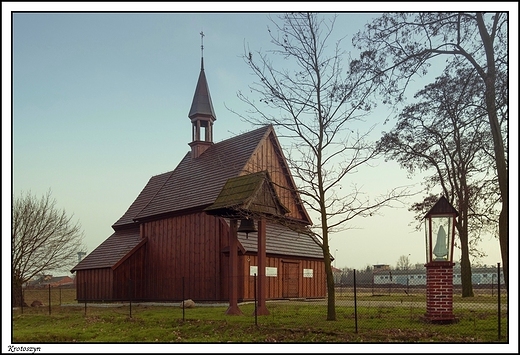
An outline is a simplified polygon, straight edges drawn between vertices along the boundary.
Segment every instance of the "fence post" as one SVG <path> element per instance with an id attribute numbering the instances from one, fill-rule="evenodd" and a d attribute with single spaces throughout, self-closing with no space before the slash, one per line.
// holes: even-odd
<path id="1" fill-rule="evenodd" d="M 256 288 L 257 279 L 256 272 L 254 275 L 254 306 L 255 312 L 254 310 L 255 318 L 255 326 L 258 326 L 257 321 L 257 286 Z"/>
<path id="2" fill-rule="evenodd" d="M 51 315 L 51 286 L 49 283 L 48 288 L 48 295 L 49 311 L 49 315 Z"/>
<path id="3" fill-rule="evenodd" d="M 498 306 L 498 340 L 502 339 L 501 338 L 501 290 L 500 283 L 501 285 L 500 274 L 500 263 L 497 263 L 497 286 Z"/>
<path id="4" fill-rule="evenodd" d="M 493 298 L 494 294 L 494 282 L 495 274 L 492 274 L 491 287 L 491 295 Z"/>
<path id="5" fill-rule="evenodd" d="M 129 301 L 129 315 L 131 319 L 132 317 L 132 281 L 133 280 L 129 279 L 129 297 L 128 295 Z"/>
<path id="6" fill-rule="evenodd" d="M 355 333 L 358 333 L 358 326 L 357 307 L 357 296 L 356 277 L 356 269 L 354 269 L 353 281 L 354 283 L 354 303 L 355 321 Z"/>
<path id="7" fill-rule="evenodd" d="M 390 270 L 389 273 L 389 277 L 390 281 L 389 288 L 389 296 L 391 296 L 392 290 L 392 281 L 393 283 L 392 274 Z"/>
<path id="8" fill-rule="evenodd" d="M 374 276 L 375 278 L 373 271 L 372 272 L 372 296 L 374 296 Z"/>
<path id="9" fill-rule="evenodd" d="M 184 302 L 185 298 L 185 278 L 183 275 L 182 280 L 182 305 L 183 319 L 183 323 L 185 320 L 185 306 Z"/>
<path id="10" fill-rule="evenodd" d="M 82 294 L 83 296 L 85 301 L 84 302 L 84 313 L 86 317 L 87 311 L 87 303 L 86 286 L 86 282 L 83 282 L 83 287 Z"/>

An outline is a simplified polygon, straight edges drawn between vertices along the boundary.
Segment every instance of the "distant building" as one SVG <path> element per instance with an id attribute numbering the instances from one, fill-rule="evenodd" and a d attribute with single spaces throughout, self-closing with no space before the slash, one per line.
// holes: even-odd
<path id="1" fill-rule="evenodd" d="M 62 276 L 54 277 L 50 275 L 39 276 L 36 280 L 34 280 L 27 282 L 26 287 L 31 288 L 35 288 L 50 287 L 57 287 L 74 286 L 74 281 L 72 277 L 66 276 Z"/>
<path id="2" fill-rule="evenodd" d="M 334 282 L 336 285 L 341 283 L 341 279 L 343 272 L 342 270 L 335 267 L 332 267 L 332 271 L 334 280 Z"/>
<path id="3" fill-rule="evenodd" d="M 391 284 L 400 285 L 419 286 L 426 285 L 426 269 L 424 266 L 416 268 L 411 268 L 407 270 L 400 270 L 392 269 L 388 264 L 375 264 L 372 270 L 361 270 L 356 272 L 356 283 L 360 285 L 365 285 L 369 284 L 380 285 Z M 477 286 L 482 285 L 497 285 L 498 275 L 496 266 L 476 266 L 472 268 L 472 284 Z M 353 285 L 353 270 L 341 273 L 340 283 L 346 285 Z M 455 264 L 453 271 L 453 285 L 461 285 L 461 279 L 460 264 Z M 501 269 L 500 276 L 500 284 L 505 284 L 503 273 Z"/>
<path id="4" fill-rule="evenodd" d="M 373 268 L 374 272 L 389 270 L 390 270 L 390 266 L 387 264 L 376 264 L 372 266 L 374 267 Z"/>
<path id="5" fill-rule="evenodd" d="M 373 276 L 373 280 L 374 284 L 389 284 L 414 285 L 426 285 L 426 268 L 419 269 L 399 270 L 391 270 L 389 269 L 374 271 Z M 496 267 L 474 267 L 472 270 L 472 285 L 486 285 L 497 284 L 498 276 Z M 453 285 L 461 285 L 461 280 L 460 267 L 454 267 L 453 272 Z M 504 284 L 504 278 L 502 270 L 501 273 L 501 284 Z"/>

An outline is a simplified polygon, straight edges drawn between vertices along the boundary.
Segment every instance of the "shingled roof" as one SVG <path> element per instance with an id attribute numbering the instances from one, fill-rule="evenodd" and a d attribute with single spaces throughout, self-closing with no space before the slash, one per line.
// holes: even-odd
<path id="1" fill-rule="evenodd" d="M 114 233 L 74 267 L 71 272 L 84 269 L 105 268 L 113 267 L 115 265 L 130 252 L 147 241 L 141 238 L 139 228 L 133 228 L 131 229 L 123 229 Z"/>
<path id="2" fill-rule="evenodd" d="M 206 116 L 211 117 L 216 121 L 216 116 L 213 107 L 209 89 L 203 68 L 203 64 L 201 64 L 201 69 L 194 96 L 188 117 L 193 118 L 198 115 Z"/>
<path id="3" fill-rule="evenodd" d="M 219 194 L 215 202 L 204 210 L 208 213 L 219 215 L 239 215 L 240 211 L 244 212 L 282 216 L 289 211 L 280 201 L 273 186 L 268 171 L 262 171 L 254 173 L 248 174 L 228 179 Z"/>
<path id="4" fill-rule="evenodd" d="M 151 178 L 145 187 L 123 216 L 113 225 L 114 229 L 126 225 L 134 223 L 138 220 L 154 216 L 196 208 L 205 208 L 214 202 L 228 179 L 239 175 L 263 138 L 272 132 L 273 128 L 269 125 L 214 144 L 207 149 L 199 158 L 193 159 L 190 153 L 186 154 L 175 170 Z"/>
<path id="5" fill-rule="evenodd" d="M 300 233 L 280 224 L 266 223 L 266 254 L 316 258 L 323 258 L 323 252 L 321 246 L 321 241 L 315 237 L 308 234 Z M 245 252 L 257 252 L 257 234 L 251 233 L 247 237 L 242 233 L 238 233 L 238 240 Z"/>

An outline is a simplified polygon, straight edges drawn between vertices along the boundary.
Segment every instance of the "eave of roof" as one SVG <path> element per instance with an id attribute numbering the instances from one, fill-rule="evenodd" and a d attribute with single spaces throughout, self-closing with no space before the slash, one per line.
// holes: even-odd
<path id="1" fill-rule="evenodd" d="M 131 229 L 126 229 L 115 232 L 107 239 L 89 254 L 74 267 L 70 272 L 86 269 L 111 268 L 115 265 L 144 240 L 140 236 L 139 228 L 133 228 Z"/>
<path id="2" fill-rule="evenodd" d="M 296 231 L 286 226 L 274 223 L 266 223 L 266 253 L 273 255 L 303 257 L 319 259 L 323 259 L 323 253 L 321 243 L 314 237 L 306 233 Z M 247 238 L 243 233 L 238 233 L 238 240 L 245 252 L 257 253 L 258 243 L 257 234 L 249 234 Z"/>
<path id="3" fill-rule="evenodd" d="M 459 215 L 458 211 L 454 208 L 444 196 L 442 196 L 429 211 L 426 215 L 425 218 L 431 215 L 436 214 L 454 214 L 457 216 Z"/>

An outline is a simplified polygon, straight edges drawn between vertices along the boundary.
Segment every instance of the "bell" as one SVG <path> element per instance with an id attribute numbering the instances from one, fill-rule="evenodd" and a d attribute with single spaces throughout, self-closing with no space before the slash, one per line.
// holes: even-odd
<path id="1" fill-rule="evenodd" d="M 250 218 L 246 218 L 248 219 L 241 219 L 240 224 L 240 225 L 237 230 L 237 232 L 244 233 L 246 233 L 246 238 L 248 238 L 248 234 L 250 233 L 257 232 L 257 230 L 254 223 L 254 220 Z"/>

